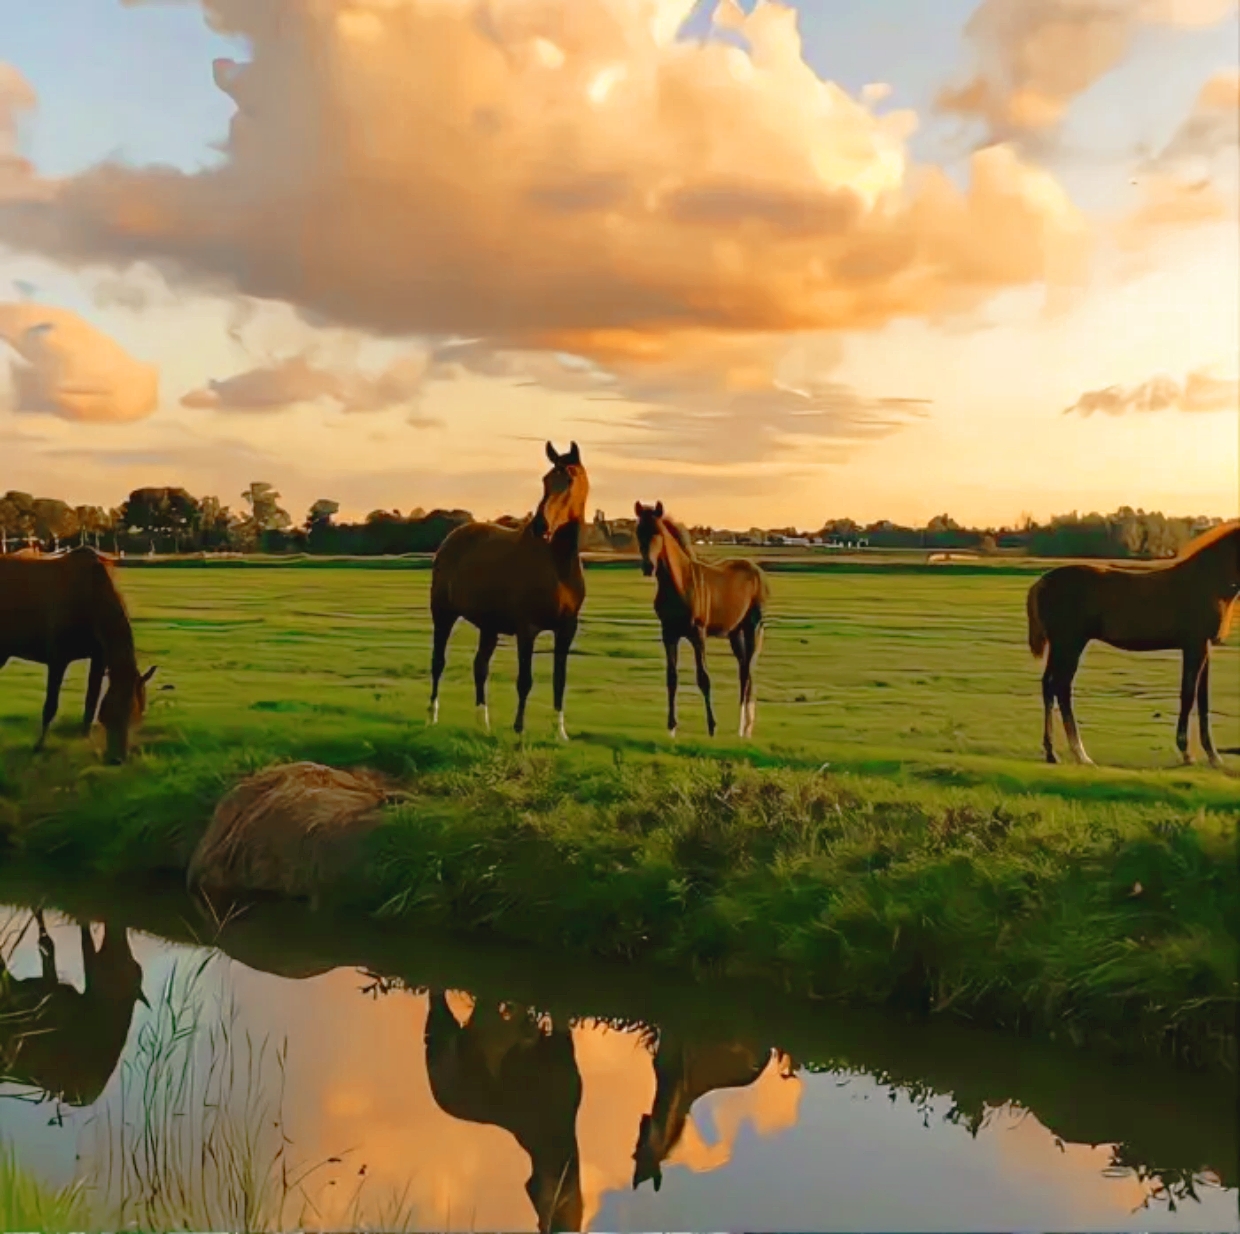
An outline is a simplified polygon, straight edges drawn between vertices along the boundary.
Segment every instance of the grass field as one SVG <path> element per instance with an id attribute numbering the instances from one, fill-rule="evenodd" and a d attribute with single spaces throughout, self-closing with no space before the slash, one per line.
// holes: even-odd
<path id="1" fill-rule="evenodd" d="M 757 670 L 757 751 L 821 760 L 866 751 L 916 757 L 971 756 L 1028 764 L 994 769 L 1041 782 L 1039 670 L 1025 643 L 1024 604 L 1028 575 L 939 573 L 776 574 L 768 632 Z M 128 569 L 118 575 L 135 619 L 141 661 L 160 665 L 153 700 L 146 740 L 231 738 L 255 741 L 296 729 L 331 730 L 354 724 L 401 726 L 424 718 L 429 686 L 428 572 L 424 570 L 205 570 Z M 591 570 L 588 596 L 570 668 L 567 710 L 570 731 L 580 742 L 666 744 L 664 667 L 648 582 L 635 570 Z M 1091 756 L 1105 766 L 1168 770 L 1177 762 L 1173 739 L 1178 687 L 1178 656 L 1171 654 L 1130 655 L 1094 644 L 1077 679 L 1077 711 Z M 9 746 L 36 732 L 44 673 L 16 661 L 0 676 L 0 716 Z M 1217 745 L 1240 746 L 1240 649 L 1233 642 L 1215 652 L 1211 695 Z M 462 622 L 451 643 L 441 713 L 445 724 L 473 725 L 472 659 L 477 635 Z M 736 670 L 725 642 L 709 649 L 720 730 L 715 747 L 736 752 Z M 515 706 L 515 650 L 505 641 L 492 664 L 491 707 L 496 729 L 510 725 Z M 544 637 L 537 652 L 528 736 L 551 734 L 550 638 Z M 686 647 L 682 653 L 681 745 L 705 745 L 705 719 Z M 84 689 L 84 664 L 69 672 L 59 724 L 72 727 Z M 1203 774 L 1202 788 L 1227 781 Z"/>
<path id="2" fill-rule="evenodd" d="M 736 739 L 736 671 L 725 643 L 711 649 L 720 737 L 707 742 L 702 705 L 682 655 L 681 736 L 673 747 L 665 732 L 664 668 L 648 583 L 636 569 L 594 569 L 568 679 L 568 748 L 552 742 L 549 639 L 537 658 L 525 750 L 513 738 L 515 654 L 503 645 L 492 666 L 492 740 L 473 728 L 473 630 L 460 625 L 450 649 L 439 732 L 426 731 L 429 647 L 426 569 L 236 568 L 123 569 L 143 664 L 159 663 L 141 755 L 124 769 L 102 768 L 73 730 L 81 713 L 82 665 L 69 676 L 59 729 L 44 757 L 32 756 L 43 675 L 19 663 L 0 674 L 0 816 L 31 860 L 121 877 L 182 868 L 218 797 L 242 773 L 277 759 L 306 756 L 339 765 L 369 763 L 399 776 L 416 795 L 380 829 L 358 908 L 599 955 L 778 978 L 789 990 L 959 1011 L 981 1022 L 1139 1043 L 1185 1057 L 1234 1066 L 1240 890 L 1235 841 L 1240 784 L 1235 772 L 1175 766 L 1176 657 L 1090 650 L 1078 679 L 1078 716 L 1097 769 L 1041 763 L 1039 669 L 1025 645 L 1024 598 L 1031 576 L 998 571 L 847 571 L 776 573 L 766 646 L 759 662 L 756 742 Z M 1216 744 L 1240 745 L 1240 666 L 1234 645 L 1217 650 L 1212 682 Z"/>

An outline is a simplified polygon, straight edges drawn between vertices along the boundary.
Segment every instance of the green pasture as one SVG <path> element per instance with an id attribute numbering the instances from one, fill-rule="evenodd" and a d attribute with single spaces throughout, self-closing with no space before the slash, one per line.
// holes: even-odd
<path id="1" fill-rule="evenodd" d="M 774 573 L 767 636 L 757 668 L 758 717 L 752 754 L 794 760 L 998 760 L 994 772 L 1038 781 L 1078 777 L 1072 768 L 1046 769 L 1040 762 L 1040 669 L 1026 648 L 1024 606 L 1029 574 L 941 572 Z M 257 742 L 283 734 L 405 726 L 425 718 L 429 684 L 428 570 L 234 569 L 219 566 L 190 569 L 124 569 L 118 575 L 134 620 L 141 661 L 159 665 L 145 738 L 148 744 L 185 740 Z M 568 731 L 580 744 L 666 747 L 664 663 L 649 583 L 635 568 L 589 570 L 588 595 L 570 666 L 567 705 Z M 1176 654 L 1129 655 L 1093 644 L 1077 679 L 1077 711 L 1090 755 L 1106 768 L 1137 769 L 1179 777 L 1173 740 L 1180 668 Z M 680 748 L 738 753 L 736 668 L 727 644 L 719 640 L 709 654 L 720 734 L 709 744 L 688 647 L 681 648 Z M 0 673 L 0 718 L 6 747 L 34 739 L 43 690 L 43 670 L 15 661 Z M 472 727 L 474 630 L 461 622 L 451 642 L 441 705 L 441 723 Z M 1240 746 L 1240 649 L 1233 643 L 1214 652 L 1212 706 L 1217 745 Z M 492 661 L 491 716 L 497 732 L 509 731 L 515 705 L 515 650 L 505 641 Z M 540 741 L 552 732 L 550 637 L 539 643 L 527 736 Z M 62 699 L 58 741 L 69 741 L 80 714 L 86 666 L 71 669 Z M 1207 788 L 1227 781 L 1204 772 L 1188 774 Z M 1061 757 L 1068 755 L 1057 723 Z"/>

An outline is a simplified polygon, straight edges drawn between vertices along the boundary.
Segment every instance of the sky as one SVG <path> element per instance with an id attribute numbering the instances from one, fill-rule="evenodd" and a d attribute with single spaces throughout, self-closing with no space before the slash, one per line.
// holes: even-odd
<path id="1" fill-rule="evenodd" d="M 831 517 L 922 522 L 941 512 L 978 526 L 1123 505 L 1232 518 L 1240 511 L 1240 4 L 1235 0 L 797 0 L 58 0 L 56 23 L 29 0 L 0 15 L 0 488 L 116 506 L 134 486 L 176 484 L 234 505 L 252 480 L 274 483 L 296 520 L 319 497 L 357 517 L 374 508 L 463 507 L 484 518 L 530 510 L 540 494 L 545 441 L 579 443 L 594 506 L 615 517 L 656 498 L 686 522 L 816 528 Z"/>

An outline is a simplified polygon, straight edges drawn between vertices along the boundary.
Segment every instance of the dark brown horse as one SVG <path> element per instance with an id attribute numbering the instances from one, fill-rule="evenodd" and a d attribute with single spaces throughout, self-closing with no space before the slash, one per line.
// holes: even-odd
<path id="1" fill-rule="evenodd" d="M 1089 763 L 1072 710 L 1072 683 L 1087 643 L 1096 639 L 1119 649 L 1133 651 L 1180 650 L 1183 660 L 1176 744 L 1185 763 L 1191 762 L 1188 734 L 1190 713 L 1196 701 L 1201 744 L 1212 766 L 1220 763 L 1209 728 L 1209 648 L 1226 640 L 1240 589 L 1240 522 L 1232 522 L 1211 529 L 1185 546 L 1176 559 L 1144 568 L 1073 563 L 1050 570 L 1031 587 L 1027 596 L 1028 642 L 1034 657 L 1047 656 L 1041 685 L 1044 705 L 1043 746 L 1047 762 L 1056 763 L 1052 740 L 1054 703 L 1058 703 L 1071 750 L 1078 762 Z"/>
<path id="2" fill-rule="evenodd" d="M 570 1033 L 563 1028 L 547 1032 L 524 1008 L 509 1008 L 507 1017 L 493 1004 L 477 1003 L 468 1022 L 462 1026 L 451 1011 L 442 992 L 431 991 L 425 1039 L 428 1075 L 435 1102 L 449 1115 L 467 1121 L 501 1127 L 511 1133 L 531 1160 L 532 1172 L 525 1189 L 536 1211 L 539 1232 L 581 1230 L 583 1211 L 576 1120 L 583 1089 Z"/>
<path id="3" fill-rule="evenodd" d="M 660 621 L 667 662 L 668 730 L 674 738 L 677 730 L 676 701 L 679 642 L 686 639 L 694 651 L 698 684 L 705 701 L 709 734 L 713 737 L 717 728 L 711 702 L 711 684 L 706 665 L 706 637 L 728 637 L 739 667 L 740 689 L 740 737 L 751 737 L 756 714 L 752 670 L 763 639 L 763 609 L 769 594 L 764 572 L 751 561 L 729 559 L 716 565 L 698 561 L 686 531 L 665 515 L 661 501 L 651 508 L 636 502 L 637 536 L 644 575 L 657 577 L 654 609 Z"/>
<path id="4" fill-rule="evenodd" d="M 793 1073 L 792 1059 L 781 1051 L 759 1048 L 747 1042 L 715 1042 L 699 1044 L 682 1040 L 669 1034 L 661 1034 L 654 1059 L 656 1090 L 652 1111 L 642 1116 L 634 1155 L 635 1167 L 633 1183 L 634 1190 L 649 1179 L 659 1191 L 662 1180 L 662 1165 L 682 1138 L 692 1105 L 707 1093 L 727 1088 L 741 1088 L 752 1085 L 766 1070 L 774 1053 L 785 1078 Z"/>
<path id="5" fill-rule="evenodd" d="M 430 601 L 433 630 L 431 723 L 437 722 L 440 679 L 446 663 L 447 643 L 457 619 L 464 618 L 478 628 L 480 637 L 473 667 L 479 720 L 489 729 L 486 686 L 490 662 L 500 635 L 516 636 L 518 655 L 518 706 L 514 726 L 518 735 L 523 731 L 526 704 L 533 682 L 532 665 L 535 639 L 546 630 L 554 633 L 554 700 L 559 738 L 568 740 L 563 717 L 568 656 L 586 593 L 579 548 L 589 486 L 576 441 L 563 456 L 548 442 L 545 449 L 553 467 L 543 478 L 544 494 L 533 516 L 517 529 L 486 523 L 469 523 L 452 531 L 438 550 L 433 564 Z"/>
<path id="6" fill-rule="evenodd" d="M 141 722 L 146 703 L 146 687 L 156 668 L 139 674 L 131 625 L 108 563 L 90 548 L 79 547 L 61 556 L 42 559 L 0 555 L 0 668 L 12 657 L 48 666 L 41 734 L 34 749 L 41 750 L 58 709 L 60 690 L 70 662 L 90 661 L 83 729 L 87 736 L 97 715 L 107 733 L 107 761 L 123 763 L 128 753 L 131 729 Z M 105 673 L 110 685 L 100 707 L 99 698 Z"/>
<path id="7" fill-rule="evenodd" d="M 128 1038 L 135 1002 L 148 1003 L 141 990 L 142 972 L 129 947 L 126 929 L 105 923 L 103 943 L 96 949 L 89 925 L 80 923 L 84 976 L 82 993 L 58 978 L 54 946 L 40 912 L 36 912 L 42 973 L 22 981 L 11 977 L 0 958 L 0 1079 L 38 1089 L 51 1098 L 78 1107 L 93 1105 L 101 1096 L 119 1061 Z"/>

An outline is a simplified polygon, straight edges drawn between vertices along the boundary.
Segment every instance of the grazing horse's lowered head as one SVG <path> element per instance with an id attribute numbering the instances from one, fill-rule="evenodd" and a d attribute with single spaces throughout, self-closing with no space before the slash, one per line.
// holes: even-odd
<path id="1" fill-rule="evenodd" d="M 544 494 L 530 522 L 530 532 L 549 543 L 561 529 L 570 524 L 583 522 L 589 493 L 588 479 L 581 461 L 579 447 L 574 440 L 565 454 L 559 454 L 551 442 L 546 442 L 546 454 L 553 467 L 543 478 Z"/>
<path id="2" fill-rule="evenodd" d="M 141 725 L 146 709 L 146 687 L 157 670 L 155 665 L 143 674 L 118 673 L 110 677 L 108 689 L 100 706 L 99 720 L 106 733 L 106 761 L 113 764 L 123 764 L 128 756 L 132 732 Z"/>

